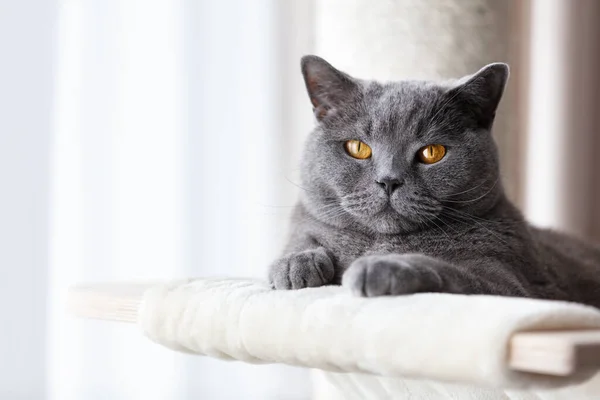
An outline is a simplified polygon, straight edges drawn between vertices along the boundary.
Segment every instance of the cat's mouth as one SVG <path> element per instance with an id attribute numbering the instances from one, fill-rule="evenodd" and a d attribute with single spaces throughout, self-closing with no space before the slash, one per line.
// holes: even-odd
<path id="1" fill-rule="evenodd" d="M 386 214 L 398 214 L 398 213 L 393 207 L 390 201 L 388 201 L 385 206 L 382 207 L 380 211 L 375 214 L 375 216 Z"/>
<path id="2" fill-rule="evenodd" d="M 343 197 L 340 205 L 344 211 L 351 215 L 355 221 L 371 230 L 375 231 L 382 234 L 397 234 L 405 232 L 409 232 L 417 229 L 423 224 L 422 217 L 419 215 L 423 208 L 428 208 L 424 201 L 417 204 L 407 203 L 397 196 L 391 197 L 384 195 L 361 192 L 348 195 Z"/>
<path id="3" fill-rule="evenodd" d="M 390 199 L 375 213 L 369 218 L 364 220 L 362 223 L 383 234 L 397 234 L 410 232 L 420 229 L 425 224 L 436 218 L 439 213 L 439 207 L 425 202 L 419 202 L 418 204 L 410 203 L 404 203 L 398 200 L 395 202 Z"/>

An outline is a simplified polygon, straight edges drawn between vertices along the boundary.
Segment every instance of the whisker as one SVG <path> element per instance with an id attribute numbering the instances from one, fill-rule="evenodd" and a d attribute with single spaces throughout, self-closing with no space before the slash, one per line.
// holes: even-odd
<path id="1" fill-rule="evenodd" d="M 290 183 L 300 189 L 304 191 L 312 193 L 317 193 L 313 191 L 303 187 L 298 184 L 294 182 L 286 176 L 285 175 L 285 179 Z"/>
<path id="2" fill-rule="evenodd" d="M 339 204 L 333 203 L 331 204 L 326 204 L 322 207 L 314 211 L 320 218 L 327 219 L 334 219 L 339 217 L 345 214 L 346 212 Z"/>
<path id="3" fill-rule="evenodd" d="M 484 194 L 474 199 L 462 201 L 444 200 L 442 201 L 446 202 L 463 204 L 466 203 L 471 203 L 482 199 L 492 192 L 491 191 L 495 188 L 495 187 L 499 180 L 499 177 L 494 183 L 491 188 L 484 193 Z"/>
<path id="4" fill-rule="evenodd" d="M 438 228 L 446 235 L 449 240 L 453 240 L 452 239 L 445 230 L 438 225 L 433 221 L 434 220 L 429 218 L 425 216 L 423 217 L 427 219 L 427 220 L 433 224 Z"/>
<path id="5" fill-rule="evenodd" d="M 480 187 L 487 182 L 487 178 L 486 178 L 479 184 L 478 185 L 466 190 L 459 192 L 451 194 L 450 195 L 445 198 L 447 198 L 451 197 L 456 196 L 470 192 Z M 440 198 L 443 199 L 445 199 L 444 198 Z"/>
<path id="6" fill-rule="evenodd" d="M 465 232 L 466 230 L 461 231 L 454 229 L 455 228 L 451 225 L 447 223 L 442 219 L 438 218 L 438 220 L 445 224 L 447 226 L 451 229 L 458 235 L 459 235 Z M 475 248 L 471 248 L 474 250 L 483 257 L 485 257 L 484 254 Z"/>
<path id="7" fill-rule="evenodd" d="M 518 225 L 521 223 L 518 221 L 496 221 L 479 217 L 454 208 L 442 205 L 442 206 L 446 211 L 455 213 L 462 215 L 468 216 L 469 217 L 486 223 L 498 225 L 504 225 L 508 226 L 513 225 Z"/>
<path id="8" fill-rule="evenodd" d="M 509 247 L 512 247 L 507 241 L 502 238 L 497 234 L 483 224 L 479 222 L 474 219 L 471 219 L 471 221 L 487 231 L 503 243 Z M 448 218 L 454 219 L 454 217 L 447 216 L 450 217 Z M 464 218 L 469 218 L 467 217 L 461 217 Z"/>

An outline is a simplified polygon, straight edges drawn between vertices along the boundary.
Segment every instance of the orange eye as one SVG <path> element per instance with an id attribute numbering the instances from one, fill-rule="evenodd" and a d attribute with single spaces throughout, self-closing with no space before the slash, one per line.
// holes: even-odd
<path id="1" fill-rule="evenodd" d="M 353 157 L 357 159 L 366 159 L 371 157 L 372 151 L 370 147 L 365 143 L 358 140 L 349 140 L 345 142 L 345 148 L 348 154 Z"/>
<path id="2" fill-rule="evenodd" d="M 444 157 L 446 153 L 446 148 L 442 145 L 436 144 L 433 144 L 422 147 L 418 152 L 418 156 L 421 162 L 428 164 L 433 164 L 438 162 Z"/>

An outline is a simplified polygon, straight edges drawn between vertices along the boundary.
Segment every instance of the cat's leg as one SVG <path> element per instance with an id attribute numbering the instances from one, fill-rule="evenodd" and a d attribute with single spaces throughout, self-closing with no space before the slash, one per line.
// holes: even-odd
<path id="1" fill-rule="evenodd" d="M 274 289 L 299 289 L 309 287 L 317 287 L 332 283 L 335 273 L 333 257 L 330 252 L 308 236 L 301 239 L 294 238 L 295 245 L 293 251 L 287 252 L 284 256 L 272 263 L 269 269 L 269 281 Z"/>
<path id="2" fill-rule="evenodd" d="M 440 259 L 421 254 L 387 254 L 385 255 L 370 255 L 361 257 L 354 261 L 345 272 L 342 278 L 342 285 L 348 288 L 357 295 L 368 297 L 387 295 L 398 295 L 422 292 L 439 292 L 473 294 L 487 294 L 525 296 L 532 295 L 525 288 L 524 284 L 511 272 L 509 267 L 504 267 L 492 260 L 479 260 L 475 262 L 466 261 L 460 265 L 455 265 Z"/>

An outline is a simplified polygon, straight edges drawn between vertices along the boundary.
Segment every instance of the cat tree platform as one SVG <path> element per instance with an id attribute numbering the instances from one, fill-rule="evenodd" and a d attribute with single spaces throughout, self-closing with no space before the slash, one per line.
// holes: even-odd
<path id="1" fill-rule="evenodd" d="M 352 378 L 354 384 L 359 380 L 421 379 L 471 385 L 481 388 L 509 390 L 544 390 L 578 384 L 592 378 L 600 367 L 600 310 L 579 304 L 518 298 L 427 293 L 396 297 L 362 298 L 354 297 L 343 288 L 331 286 L 293 291 L 274 291 L 261 281 L 241 279 L 193 279 L 184 281 L 154 284 L 92 284 L 73 287 L 69 294 L 69 308 L 75 316 L 132 323 L 136 323 L 143 334 L 158 343 L 178 351 L 253 363 L 278 363 L 319 369 L 327 372 L 332 383 L 347 391 L 349 385 L 339 382 Z"/>

